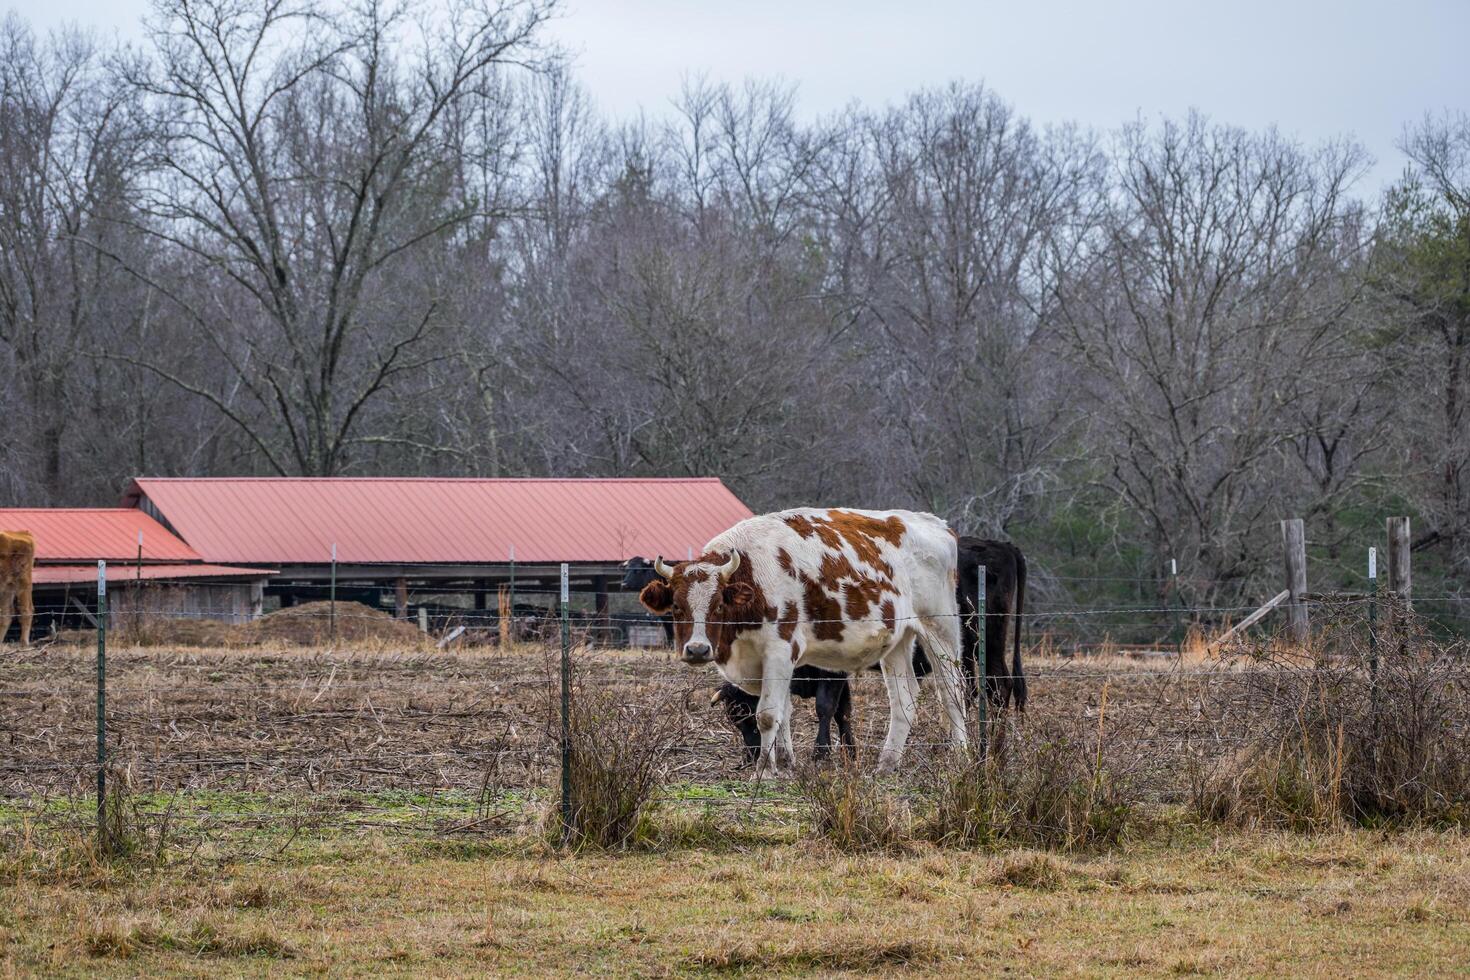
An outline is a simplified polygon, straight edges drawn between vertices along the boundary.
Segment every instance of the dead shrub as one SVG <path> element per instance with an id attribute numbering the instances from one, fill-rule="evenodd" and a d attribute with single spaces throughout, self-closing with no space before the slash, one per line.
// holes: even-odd
<path id="1" fill-rule="evenodd" d="M 929 809 L 919 828 L 922 837 L 942 845 L 984 848 L 1020 844 L 1063 850 L 1103 849 L 1120 841 L 1136 818 L 1141 792 L 1138 776 L 1143 760 L 1143 742 L 1108 718 L 1105 688 L 1095 717 L 1033 717 L 1007 733 L 1004 742 L 983 759 L 974 754 L 938 758 L 926 774 Z"/>
<path id="2" fill-rule="evenodd" d="M 911 839 L 912 817 L 909 806 L 895 795 L 885 781 L 862 769 L 858 763 L 844 759 L 830 768 L 808 767 L 799 770 L 795 782 L 801 806 L 814 831 L 824 840 L 843 851 L 860 852 L 901 849 Z"/>
<path id="3" fill-rule="evenodd" d="M 647 819 L 656 805 L 658 793 L 665 781 L 671 755 L 684 736 L 686 725 L 684 699 L 629 699 L 625 691 L 607 685 L 590 673 L 585 678 L 575 674 L 569 714 L 570 780 L 570 814 L 564 824 L 560 814 L 560 781 L 553 786 L 558 803 L 552 822 L 561 840 L 573 848 L 625 849 L 647 839 Z M 551 715 L 553 744 L 560 744 L 559 685 L 553 685 L 556 694 Z"/>
<path id="4" fill-rule="evenodd" d="M 1470 825 L 1470 650 L 1463 641 L 1447 642 L 1432 637 L 1418 620 L 1401 607 L 1385 600 L 1377 627 L 1369 627 L 1363 602 L 1329 604 L 1316 618 L 1324 624 L 1307 655 L 1284 644 L 1267 642 L 1233 653 L 1255 669 L 1243 673 L 1242 682 L 1205 688 L 1238 751 L 1194 766 L 1192 807 L 1204 819 L 1249 826 L 1265 825 L 1312 831 L 1342 824 L 1429 823 Z"/>

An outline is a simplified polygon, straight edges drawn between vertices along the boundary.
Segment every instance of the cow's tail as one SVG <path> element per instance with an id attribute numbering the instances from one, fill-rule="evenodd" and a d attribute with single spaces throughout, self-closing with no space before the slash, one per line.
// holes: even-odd
<path id="1" fill-rule="evenodd" d="M 1023 670 L 1021 651 L 1024 598 L 1026 579 L 1026 561 L 1020 549 L 1016 547 L 1016 596 L 1013 628 L 1014 642 L 1011 691 L 1015 706 L 1018 711 L 1024 712 L 1027 699 L 1027 685 Z"/>

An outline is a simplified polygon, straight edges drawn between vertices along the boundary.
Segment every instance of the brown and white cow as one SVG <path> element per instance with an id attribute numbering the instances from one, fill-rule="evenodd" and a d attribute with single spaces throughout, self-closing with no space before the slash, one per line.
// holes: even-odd
<path id="1" fill-rule="evenodd" d="M 28 647 L 33 618 L 32 580 L 35 551 L 34 539 L 28 531 L 0 531 L 0 643 L 8 632 L 14 606 L 19 604 L 20 642 L 22 647 Z"/>
<path id="2" fill-rule="evenodd" d="M 759 698 L 755 717 L 761 733 L 760 771 L 775 771 L 778 743 L 787 762 L 792 761 L 789 688 L 793 669 L 801 664 L 850 673 L 881 664 L 889 696 L 890 716 L 887 737 L 879 759 L 879 770 L 891 771 L 899 761 L 916 713 L 918 686 L 911 660 L 912 643 L 919 639 L 931 656 L 951 738 L 958 748 L 967 743 L 960 665 L 960 624 L 955 593 L 958 542 L 946 523 L 933 515 L 910 512 L 804 508 L 751 517 L 712 539 L 698 559 L 669 565 L 659 558 L 654 565 L 661 578 L 644 587 L 639 599 L 653 614 L 674 616 L 676 644 L 688 664 L 714 662 L 725 679 Z"/>

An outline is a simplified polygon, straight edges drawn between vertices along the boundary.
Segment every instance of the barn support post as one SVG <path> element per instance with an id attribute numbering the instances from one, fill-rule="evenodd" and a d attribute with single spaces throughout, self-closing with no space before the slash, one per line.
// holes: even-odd
<path id="1" fill-rule="evenodd" d="M 1388 551 L 1388 586 L 1406 610 L 1410 608 L 1411 587 L 1410 546 L 1410 519 L 1406 517 L 1389 517 L 1387 521 Z"/>
<path id="2" fill-rule="evenodd" d="M 595 611 L 600 645 L 613 646 L 611 628 L 610 605 L 607 580 L 606 576 L 593 576 L 592 583 L 595 593 Z"/>
<path id="3" fill-rule="evenodd" d="M 514 544 L 510 544 L 509 549 L 508 615 L 508 634 L 511 638 L 515 638 L 515 599 L 516 577 L 516 561 Z M 505 635 L 505 629 L 502 634 Z"/>
<path id="4" fill-rule="evenodd" d="M 99 850 L 106 854 L 110 849 L 106 826 L 106 643 L 107 619 L 106 561 L 98 561 L 97 595 L 96 723 L 96 759 L 97 833 Z"/>
<path id="5" fill-rule="evenodd" d="M 571 680 L 569 604 L 569 570 L 567 562 L 560 565 L 560 618 L 561 652 L 560 677 L 561 691 L 561 792 L 560 809 L 564 844 L 571 836 L 571 775 L 570 714 Z"/>
<path id="6" fill-rule="evenodd" d="M 979 675 L 977 681 L 979 693 L 978 702 L 979 738 L 981 758 L 988 756 L 988 701 L 986 631 L 987 621 L 986 566 L 982 564 L 977 567 L 977 585 L 975 619 L 977 631 L 977 662 L 975 668 Z M 997 677 L 997 685 L 1001 679 Z"/>
<path id="7" fill-rule="evenodd" d="M 1306 644 L 1309 638 L 1309 623 L 1307 607 L 1303 598 L 1307 589 L 1305 534 L 1303 519 L 1297 518 L 1282 521 L 1286 589 L 1289 593 L 1287 609 L 1289 630 L 1293 643 Z"/>
<path id="8" fill-rule="evenodd" d="M 334 647 L 336 642 L 336 602 L 337 580 L 337 545 L 334 541 L 331 547 L 331 566 L 329 610 L 330 630 L 330 642 Z"/>
<path id="9" fill-rule="evenodd" d="M 400 620 L 407 620 L 408 611 L 408 590 L 406 577 L 400 576 L 396 579 L 395 588 L 395 617 Z"/>
<path id="10" fill-rule="evenodd" d="M 137 555 L 135 575 L 135 590 L 133 595 L 134 609 L 134 630 L 140 633 L 143 626 L 142 564 L 143 560 L 143 533 L 140 529 L 137 534 Z"/>

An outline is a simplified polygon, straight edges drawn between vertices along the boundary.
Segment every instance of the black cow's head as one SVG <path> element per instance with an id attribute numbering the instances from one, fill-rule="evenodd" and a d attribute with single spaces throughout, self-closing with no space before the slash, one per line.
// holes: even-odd
<path id="1" fill-rule="evenodd" d="M 632 591 L 641 590 L 658 577 L 654 570 L 653 563 L 641 556 L 633 556 L 622 563 L 623 576 L 621 588 L 626 591 Z"/>

